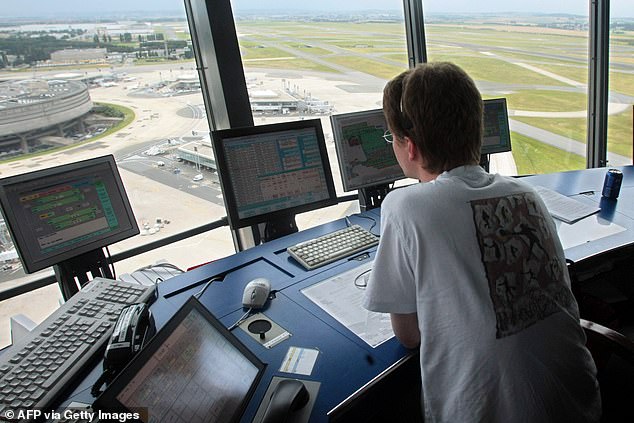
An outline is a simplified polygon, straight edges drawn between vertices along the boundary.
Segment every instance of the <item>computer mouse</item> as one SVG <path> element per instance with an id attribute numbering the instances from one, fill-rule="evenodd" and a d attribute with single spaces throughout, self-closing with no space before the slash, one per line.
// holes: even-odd
<path id="1" fill-rule="evenodd" d="M 253 309 L 261 309 L 265 304 L 269 296 L 271 288 L 270 282 L 264 278 L 256 278 L 248 283 L 245 288 L 243 294 L 243 307 Z"/>

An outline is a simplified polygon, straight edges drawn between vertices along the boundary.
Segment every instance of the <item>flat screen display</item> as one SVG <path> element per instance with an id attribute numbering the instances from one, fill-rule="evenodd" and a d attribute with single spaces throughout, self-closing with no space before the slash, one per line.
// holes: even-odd
<path id="1" fill-rule="evenodd" d="M 314 119 L 215 131 L 212 134 L 217 166 L 231 228 L 238 228 L 265 222 L 334 204 L 337 200 L 320 120 Z"/>
<path id="2" fill-rule="evenodd" d="M 387 128 L 387 124 L 382 109 L 372 110 L 334 115 L 330 117 L 344 191 L 350 191 L 365 187 L 388 184 L 405 177 L 395 157 L 392 146 L 384 140 L 383 136 Z"/>
<path id="3" fill-rule="evenodd" d="M 506 98 L 498 98 L 484 100 L 484 116 L 483 137 L 481 151 L 481 155 L 511 151 L 511 142 L 508 117 Z"/>
<path id="4" fill-rule="evenodd" d="M 210 313 L 200 303 L 195 297 L 191 297 L 166 325 L 156 335 L 121 373 L 97 400 L 96 407 L 105 412 L 118 412 L 122 410 L 138 413 L 142 422 L 191 422 L 222 423 L 239 421 L 265 369 L 265 365 L 252 353 Z"/>
<path id="5" fill-rule="evenodd" d="M 139 230 L 113 156 L 111 155 L 0 179 L 0 202 L 5 220 L 25 271 L 31 273 L 138 234 Z"/>

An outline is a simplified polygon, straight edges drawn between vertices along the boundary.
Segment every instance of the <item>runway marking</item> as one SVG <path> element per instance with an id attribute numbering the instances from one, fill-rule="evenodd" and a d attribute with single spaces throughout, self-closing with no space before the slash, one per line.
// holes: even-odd
<path id="1" fill-rule="evenodd" d="M 246 62 L 267 61 L 273 61 L 286 60 L 290 60 L 299 59 L 296 57 L 278 57 L 274 58 L 268 58 L 248 59 L 244 59 L 241 61 Z"/>
<path id="2" fill-rule="evenodd" d="M 516 65 L 551 78 L 572 86 L 580 88 L 585 88 L 586 84 L 581 83 L 565 77 L 556 74 L 525 63 L 517 62 L 511 62 Z"/>

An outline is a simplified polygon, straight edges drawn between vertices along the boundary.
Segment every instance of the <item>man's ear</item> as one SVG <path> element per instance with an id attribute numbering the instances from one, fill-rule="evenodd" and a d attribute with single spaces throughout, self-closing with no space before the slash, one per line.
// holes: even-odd
<path id="1" fill-rule="evenodd" d="M 408 158 L 411 161 L 416 161 L 419 155 L 419 153 L 416 145 L 410 137 L 406 136 L 404 138 L 407 144 Z"/>

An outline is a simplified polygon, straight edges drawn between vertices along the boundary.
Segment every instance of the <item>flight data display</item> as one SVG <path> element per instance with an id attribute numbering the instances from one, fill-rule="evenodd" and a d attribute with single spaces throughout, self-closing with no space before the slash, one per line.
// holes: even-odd
<path id="1" fill-rule="evenodd" d="M 105 156 L 6 178 L 0 180 L 0 198 L 4 216 L 26 272 L 33 272 L 106 246 L 134 235 L 139 232 L 113 156 Z"/>
<path id="2" fill-rule="evenodd" d="M 291 208 L 328 199 L 330 195 L 316 133 L 313 127 L 232 138 L 224 143 L 224 150 L 232 187 L 236 202 L 238 217 L 242 219 Z"/>
<path id="3" fill-rule="evenodd" d="M 119 224 L 103 180 L 97 179 L 91 179 L 61 185 L 37 192 L 29 193 L 20 197 L 20 203 L 27 219 L 33 226 L 41 252 L 46 253 L 51 252 L 108 232 L 117 228 Z"/>
<path id="4" fill-rule="evenodd" d="M 208 322 L 197 310 L 193 309 L 163 342 L 157 348 L 115 398 L 129 410 L 147 409 L 146 422 L 226 422 L 233 421 L 236 414 L 241 414 L 241 409 L 260 373 L 260 369 L 235 346 Z"/>
<path id="5" fill-rule="evenodd" d="M 335 115 L 331 116 L 331 121 L 333 132 L 344 189 L 348 191 L 365 187 L 390 183 L 405 177 L 395 157 L 392 146 L 384 140 L 383 135 L 387 129 L 387 125 L 381 109 Z"/>
<path id="6" fill-rule="evenodd" d="M 497 99 L 490 99 L 484 100 L 484 116 L 483 137 L 482 141 L 481 154 L 488 154 L 511 151 L 511 142 L 506 101 L 503 97 Z"/>

